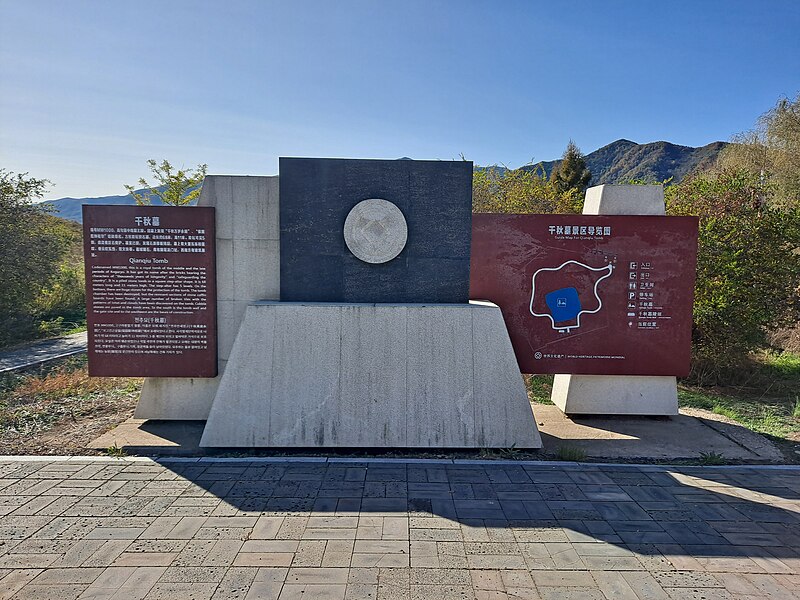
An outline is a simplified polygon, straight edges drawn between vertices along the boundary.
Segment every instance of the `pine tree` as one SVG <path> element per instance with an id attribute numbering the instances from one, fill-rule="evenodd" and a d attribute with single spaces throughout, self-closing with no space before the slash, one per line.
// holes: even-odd
<path id="1" fill-rule="evenodd" d="M 553 170 L 549 179 L 555 186 L 559 192 L 566 192 L 570 190 L 575 190 L 582 195 L 586 189 L 591 179 L 591 172 L 587 169 L 584 156 L 573 140 L 570 140 L 559 164 Z"/>

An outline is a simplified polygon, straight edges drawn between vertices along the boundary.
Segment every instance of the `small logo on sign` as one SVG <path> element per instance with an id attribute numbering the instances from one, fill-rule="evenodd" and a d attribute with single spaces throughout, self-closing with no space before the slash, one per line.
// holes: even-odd
<path id="1" fill-rule="evenodd" d="M 538 360 L 542 358 L 542 354 L 541 352 L 537 352 L 534 354 L 534 358 Z"/>

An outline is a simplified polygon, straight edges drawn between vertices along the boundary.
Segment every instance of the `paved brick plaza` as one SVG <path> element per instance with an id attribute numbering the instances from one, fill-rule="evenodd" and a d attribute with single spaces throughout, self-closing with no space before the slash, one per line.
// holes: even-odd
<path id="1" fill-rule="evenodd" d="M 389 461 L 380 462 L 247 460 L 47 459 L 0 461 L 0 598 L 93 599 L 270 599 L 519 598 L 640 599 L 800 598 L 800 469 L 791 468 L 616 466 L 509 462 Z"/>

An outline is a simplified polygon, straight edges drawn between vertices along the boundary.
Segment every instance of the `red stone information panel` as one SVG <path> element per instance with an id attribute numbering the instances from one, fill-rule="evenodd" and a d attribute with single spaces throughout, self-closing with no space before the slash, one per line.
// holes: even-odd
<path id="1" fill-rule="evenodd" d="M 178 377 L 213 377 L 217 375 L 215 250 L 215 213 L 212 207 L 117 206 L 95 206 L 83 205 L 83 222 L 87 309 L 89 374 L 93 376 Z"/>
<path id="2" fill-rule="evenodd" d="M 689 370 L 693 294 L 696 269 L 698 221 L 695 217 L 477 214 L 473 216 L 470 298 L 491 300 L 501 308 L 522 373 L 558 373 L 622 375 L 687 375 Z"/>

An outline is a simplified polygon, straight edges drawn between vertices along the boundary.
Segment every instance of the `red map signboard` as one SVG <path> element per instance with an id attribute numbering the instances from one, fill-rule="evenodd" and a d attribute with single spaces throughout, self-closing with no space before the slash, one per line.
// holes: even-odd
<path id="1" fill-rule="evenodd" d="M 470 298 L 490 300 L 501 307 L 522 373 L 556 373 L 624 375 L 688 375 L 689 367 L 693 295 L 696 266 L 698 221 L 695 217 L 477 214 L 473 216 Z"/>
<path id="2" fill-rule="evenodd" d="M 83 205 L 84 250 L 86 275 L 89 375 L 94 376 L 182 377 L 213 377 L 217 375 L 216 334 L 215 213 L 212 207 L 117 206 L 97 206 Z"/>

